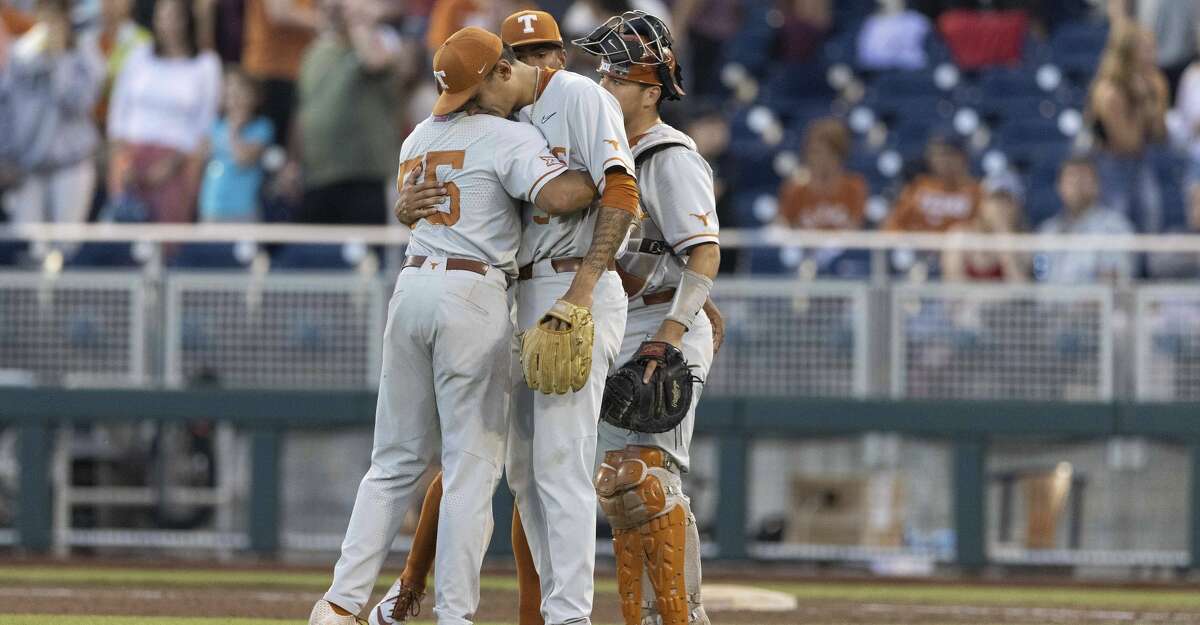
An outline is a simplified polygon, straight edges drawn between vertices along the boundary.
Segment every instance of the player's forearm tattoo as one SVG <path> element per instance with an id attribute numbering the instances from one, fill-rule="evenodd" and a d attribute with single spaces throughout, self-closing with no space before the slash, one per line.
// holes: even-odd
<path id="1" fill-rule="evenodd" d="M 615 208 L 601 206 L 596 221 L 591 245 L 583 261 L 583 270 L 598 280 L 615 256 L 629 229 L 633 216 L 630 212 Z"/>

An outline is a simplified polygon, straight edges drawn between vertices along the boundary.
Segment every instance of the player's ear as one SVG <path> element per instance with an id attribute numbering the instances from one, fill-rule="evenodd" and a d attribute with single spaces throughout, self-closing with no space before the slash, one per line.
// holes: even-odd
<path id="1" fill-rule="evenodd" d="M 489 76 L 499 78 L 504 81 L 508 81 L 512 75 L 512 65 L 510 61 L 503 59 L 498 60 L 492 72 Z"/>
<path id="2" fill-rule="evenodd" d="M 662 88 L 659 86 L 651 86 L 643 90 L 642 94 L 643 96 L 643 105 L 650 108 L 655 108 L 661 96 Z"/>

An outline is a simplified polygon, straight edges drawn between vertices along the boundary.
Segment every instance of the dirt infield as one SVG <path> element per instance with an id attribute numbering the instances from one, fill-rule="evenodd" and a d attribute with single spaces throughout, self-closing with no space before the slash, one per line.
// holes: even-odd
<path id="1" fill-rule="evenodd" d="M 930 583 L 891 583 L 874 579 L 851 581 L 733 579 L 722 576 L 721 583 L 738 583 L 784 591 L 798 598 L 799 608 L 786 613 L 716 612 L 710 614 L 719 625 L 911 624 L 916 625 L 1083 624 L 1090 625 L 1161 623 L 1200 625 L 1200 594 L 1190 587 L 1123 588 L 1119 587 Z M 229 569 L 126 567 L 17 566 L 0 566 L 0 625 L 7 623 L 6 614 L 76 615 L 69 620 L 50 619 L 43 622 L 75 623 L 79 616 L 209 617 L 283 619 L 280 623 L 302 623 L 315 599 L 319 597 L 327 580 L 324 573 L 308 569 L 233 568 Z M 513 578 L 502 575 L 486 576 L 478 621 L 502 625 L 515 619 L 515 594 Z M 594 622 L 612 624 L 620 621 L 611 579 L 598 582 Z M 430 618 L 431 598 L 426 599 L 421 619 Z M 386 588 L 386 580 L 381 580 L 376 596 Z M 32 616 L 16 622 L 39 622 Z"/>

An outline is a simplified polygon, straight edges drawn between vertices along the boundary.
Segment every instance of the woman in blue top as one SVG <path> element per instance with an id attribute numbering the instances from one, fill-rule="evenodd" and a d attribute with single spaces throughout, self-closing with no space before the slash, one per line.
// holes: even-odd
<path id="1" fill-rule="evenodd" d="M 259 219 L 258 202 L 260 189 L 264 176 L 261 158 L 264 151 L 273 141 L 274 129 L 270 119 L 257 113 L 262 98 L 259 85 L 239 69 L 234 68 L 226 73 L 223 101 L 224 115 L 215 122 L 209 137 L 209 158 L 204 174 L 200 195 L 200 222 L 255 222 Z"/>

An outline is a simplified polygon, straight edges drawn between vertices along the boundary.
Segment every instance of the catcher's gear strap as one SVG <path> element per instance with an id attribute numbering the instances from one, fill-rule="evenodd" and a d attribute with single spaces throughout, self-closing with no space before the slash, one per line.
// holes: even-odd
<path id="1" fill-rule="evenodd" d="M 642 134 L 630 138 L 631 150 L 635 160 L 635 164 L 639 164 L 649 158 L 655 153 L 676 145 L 695 151 L 697 147 L 693 139 L 688 135 L 665 123 L 658 123 Z"/>
<path id="2" fill-rule="evenodd" d="M 636 180 L 622 169 L 612 168 L 605 172 L 605 187 L 600 200 L 600 205 L 622 210 L 630 213 L 636 217 L 639 213 L 639 193 Z"/>
<path id="3" fill-rule="evenodd" d="M 690 331 L 697 314 L 701 311 L 713 285 L 713 280 L 697 272 L 688 269 L 684 269 L 670 309 L 665 318 L 678 322 Z"/>
<path id="4" fill-rule="evenodd" d="M 564 300 L 558 300 L 535 326 L 522 335 L 521 359 L 524 376 L 529 387 L 547 394 L 563 394 L 583 388 L 590 374 L 594 339 L 594 323 L 589 309 L 574 305 Z M 564 329 L 550 329 L 547 324 L 553 319 L 558 319 L 568 326 Z"/>

